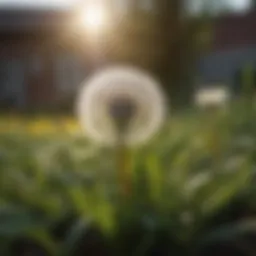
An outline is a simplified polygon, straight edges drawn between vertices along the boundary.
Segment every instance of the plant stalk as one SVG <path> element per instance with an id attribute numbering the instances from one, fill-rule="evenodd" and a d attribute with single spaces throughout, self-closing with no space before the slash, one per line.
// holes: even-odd
<path id="1" fill-rule="evenodd" d="M 126 197 L 130 196 L 131 192 L 131 164 L 129 150 L 125 143 L 124 144 L 123 140 L 119 140 L 119 141 L 116 148 L 117 152 L 116 153 L 116 162 L 117 166 L 118 178 L 119 183 L 122 196 Z"/>

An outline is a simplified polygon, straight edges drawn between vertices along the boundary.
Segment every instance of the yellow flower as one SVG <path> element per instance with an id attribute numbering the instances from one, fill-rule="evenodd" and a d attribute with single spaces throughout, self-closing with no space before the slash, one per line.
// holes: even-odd
<path id="1" fill-rule="evenodd" d="M 33 134 L 43 134 L 52 133 L 55 129 L 53 124 L 48 120 L 37 120 L 29 123 L 27 127 L 27 131 Z"/>

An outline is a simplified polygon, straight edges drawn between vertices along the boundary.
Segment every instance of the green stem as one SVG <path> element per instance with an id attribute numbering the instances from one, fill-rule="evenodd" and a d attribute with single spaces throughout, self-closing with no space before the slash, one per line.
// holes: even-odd
<path id="1" fill-rule="evenodd" d="M 131 171 L 130 164 L 129 151 L 125 144 L 123 143 L 119 143 L 117 147 L 117 165 L 118 179 L 121 190 L 122 195 L 126 197 L 130 195 L 131 193 Z"/>

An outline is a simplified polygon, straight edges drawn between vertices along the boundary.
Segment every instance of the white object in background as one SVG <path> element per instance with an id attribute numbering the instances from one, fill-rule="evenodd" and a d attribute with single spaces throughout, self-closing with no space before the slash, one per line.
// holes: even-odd
<path id="1" fill-rule="evenodd" d="M 211 87 L 199 89 L 196 94 L 195 97 L 195 102 L 199 107 L 220 106 L 224 106 L 229 101 L 230 97 L 230 92 L 227 87 L 221 86 L 214 86 L 216 87 Z"/>

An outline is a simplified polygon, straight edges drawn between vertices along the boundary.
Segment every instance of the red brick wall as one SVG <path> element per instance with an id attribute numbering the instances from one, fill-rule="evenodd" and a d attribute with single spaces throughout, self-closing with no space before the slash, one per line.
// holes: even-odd
<path id="1" fill-rule="evenodd" d="M 46 106 L 54 104 L 56 97 L 56 78 L 54 66 L 54 55 L 52 50 L 44 51 L 40 51 L 39 47 L 35 47 L 36 44 L 30 44 L 26 42 L 23 42 L 16 38 L 14 40 L 10 40 L 0 36 L 0 58 L 5 59 L 18 57 L 22 60 L 24 67 L 24 80 L 25 102 L 25 106 L 30 107 L 42 106 Z M 35 67 L 33 61 L 34 56 L 36 55 L 40 62 L 40 67 L 36 70 L 34 70 Z"/>
<path id="2" fill-rule="evenodd" d="M 215 21 L 214 30 L 214 39 L 213 46 L 214 50 L 224 50 L 230 48 L 238 48 L 242 46 L 252 45 L 256 45 L 256 11 L 247 13 L 226 16 L 219 18 Z"/>
<path id="3" fill-rule="evenodd" d="M 28 61 L 26 71 L 26 80 L 25 82 L 26 86 L 27 104 L 30 106 L 42 106 L 53 105 L 56 97 L 55 89 L 56 85 L 54 70 L 54 66 L 53 57 L 49 56 L 45 56 L 40 54 L 36 54 L 38 63 L 35 64 L 33 61 L 33 54 L 31 57 L 30 61 Z"/>

